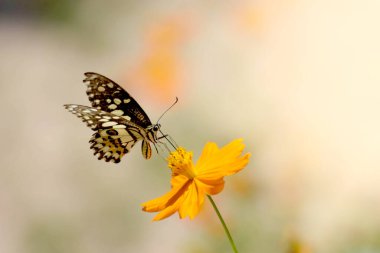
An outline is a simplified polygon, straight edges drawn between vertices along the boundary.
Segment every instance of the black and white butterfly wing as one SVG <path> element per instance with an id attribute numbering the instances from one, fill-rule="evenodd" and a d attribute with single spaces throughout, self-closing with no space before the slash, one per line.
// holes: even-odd
<path id="1" fill-rule="evenodd" d="M 144 128 L 152 125 L 151 121 L 147 115 L 134 98 L 129 95 L 123 88 L 113 81 L 106 77 L 102 75 L 95 73 L 91 72 L 84 73 L 86 77 L 83 81 L 87 86 L 87 94 L 92 106 L 93 107 L 103 111 L 108 112 L 121 117 L 125 117 L 134 123 Z"/>
<path id="2" fill-rule="evenodd" d="M 146 133 L 145 129 L 123 117 L 91 107 L 80 105 L 69 104 L 64 107 L 87 124 L 87 126 L 96 131 L 90 140 L 91 148 L 95 151 L 94 154 L 98 155 L 98 159 L 104 159 L 106 162 L 111 161 L 118 163 L 122 157 L 124 155 L 130 151 L 137 141 L 143 140 L 143 145 L 146 140 Z M 143 151 L 144 158 L 150 158 L 151 150 L 149 143 L 147 143 L 147 147 Z M 150 156 L 148 157 L 145 154 Z"/>

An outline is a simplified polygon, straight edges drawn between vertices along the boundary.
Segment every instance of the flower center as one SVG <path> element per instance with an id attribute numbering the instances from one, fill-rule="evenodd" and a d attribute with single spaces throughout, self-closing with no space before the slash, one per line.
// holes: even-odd
<path id="1" fill-rule="evenodd" d="M 196 176 L 195 172 L 193 168 L 192 156 L 192 152 L 187 152 L 184 148 L 180 147 L 175 151 L 171 152 L 168 158 L 167 157 L 169 167 L 172 171 L 173 175 L 183 175 L 190 179 L 192 179 Z"/>

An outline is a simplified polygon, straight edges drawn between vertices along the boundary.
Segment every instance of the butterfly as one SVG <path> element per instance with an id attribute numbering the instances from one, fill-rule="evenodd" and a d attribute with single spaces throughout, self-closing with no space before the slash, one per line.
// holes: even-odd
<path id="1" fill-rule="evenodd" d="M 91 147 L 94 151 L 94 155 L 98 155 L 99 160 L 111 161 L 115 163 L 119 163 L 122 157 L 132 149 L 136 142 L 142 140 L 142 154 L 145 159 L 150 159 L 152 152 L 151 143 L 155 145 L 158 141 L 157 133 L 160 129 L 160 124 L 152 124 L 148 116 L 132 96 L 119 85 L 110 79 L 102 75 L 91 72 L 87 72 L 83 81 L 87 86 L 87 94 L 92 107 L 88 106 L 73 104 L 69 104 L 63 105 L 67 110 L 81 119 L 95 132 L 90 139 Z"/>

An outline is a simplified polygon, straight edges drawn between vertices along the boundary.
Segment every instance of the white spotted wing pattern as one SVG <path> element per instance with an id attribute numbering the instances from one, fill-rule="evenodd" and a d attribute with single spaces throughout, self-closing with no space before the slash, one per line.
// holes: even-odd
<path id="1" fill-rule="evenodd" d="M 126 119 L 131 121 L 135 123 L 144 128 L 151 126 L 152 124 L 148 116 L 136 101 L 121 87 L 118 84 L 106 77 L 92 72 L 85 73 L 86 78 L 84 80 L 87 86 L 87 94 L 92 106 L 93 107 L 104 111 L 109 112 L 118 116 L 126 117 Z"/>
<path id="2" fill-rule="evenodd" d="M 64 105 L 69 111 L 81 119 L 95 132 L 90 140 L 91 146 L 90 148 L 94 150 L 94 155 L 98 155 L 98 160 L 102 159 L 108 162 L 110 161 L 118 163 L 123 156 L 130 151 L 137 141 L 142 140 L 142 154 L 148 160 L 151 156 L 151 149 L 150 142 L 157 143 L 157 132 L 160 128 L 160 124 L 153 125 L 146 114 L 136 101 L 122 88 L 117 84 L 111 80 L 99 74 L 88 72 L 84 81 L 87 85 L 87 94 L 92 106 L 92 107 L 82 105 L 70 104 Z"/>

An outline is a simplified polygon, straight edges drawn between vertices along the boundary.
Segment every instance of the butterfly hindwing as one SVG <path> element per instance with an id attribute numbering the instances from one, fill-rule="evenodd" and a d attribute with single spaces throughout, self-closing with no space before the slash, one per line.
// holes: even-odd
<path id="1" fill-rule="evenodd" d="M 90 72 L 86 72 L 84 82 L 87 86 L 87 94 L 92 105 L 92 107 L 123 117 L 127 116 L 130 118 L 129 120 L 144 128 L 148 127 L 152 124 L 148 116 L 135 100 L 135 99 L 128 94 L 123 88 L 116 83 L 110 79 L 102 75 L 96 73 Z"/>
<path id="2" fill-rule="evenodd" d="M 94 108 L 86 106 L 69 104 L 65 106 L 69 111 L 81 119 L 92 129 L 96 131 L 90 140 L 91 148 L 95 151 L 94 155 L 99 155 L 97 159 L 103 159 L 107 161 L 112 161 L 116 163 L 120 162 L 121 157 L 128 152 L 135 144 L 139 140 L 146 140 L 146 130 L 131 121 L 129 121 L 123 117 Z M 149 142 L 148 144 L 150 149 Z"/>
<path id="3" fill-rule="evenodd" d="M 90 148 L 94 150 L 94 155 L 98 155 L 98 160 L 103 159 L 108 162 L 112 161 L 119 164 L 121 158 L 127 153 L 129 152 L 131 148 L 135 145 L 136 141 L 130 136 L 125 134 L 122 129 L 109 129 L 107 130 L 103 130 L 98 132 L 94 134 L 90 140 L 91 146 Z"/>

